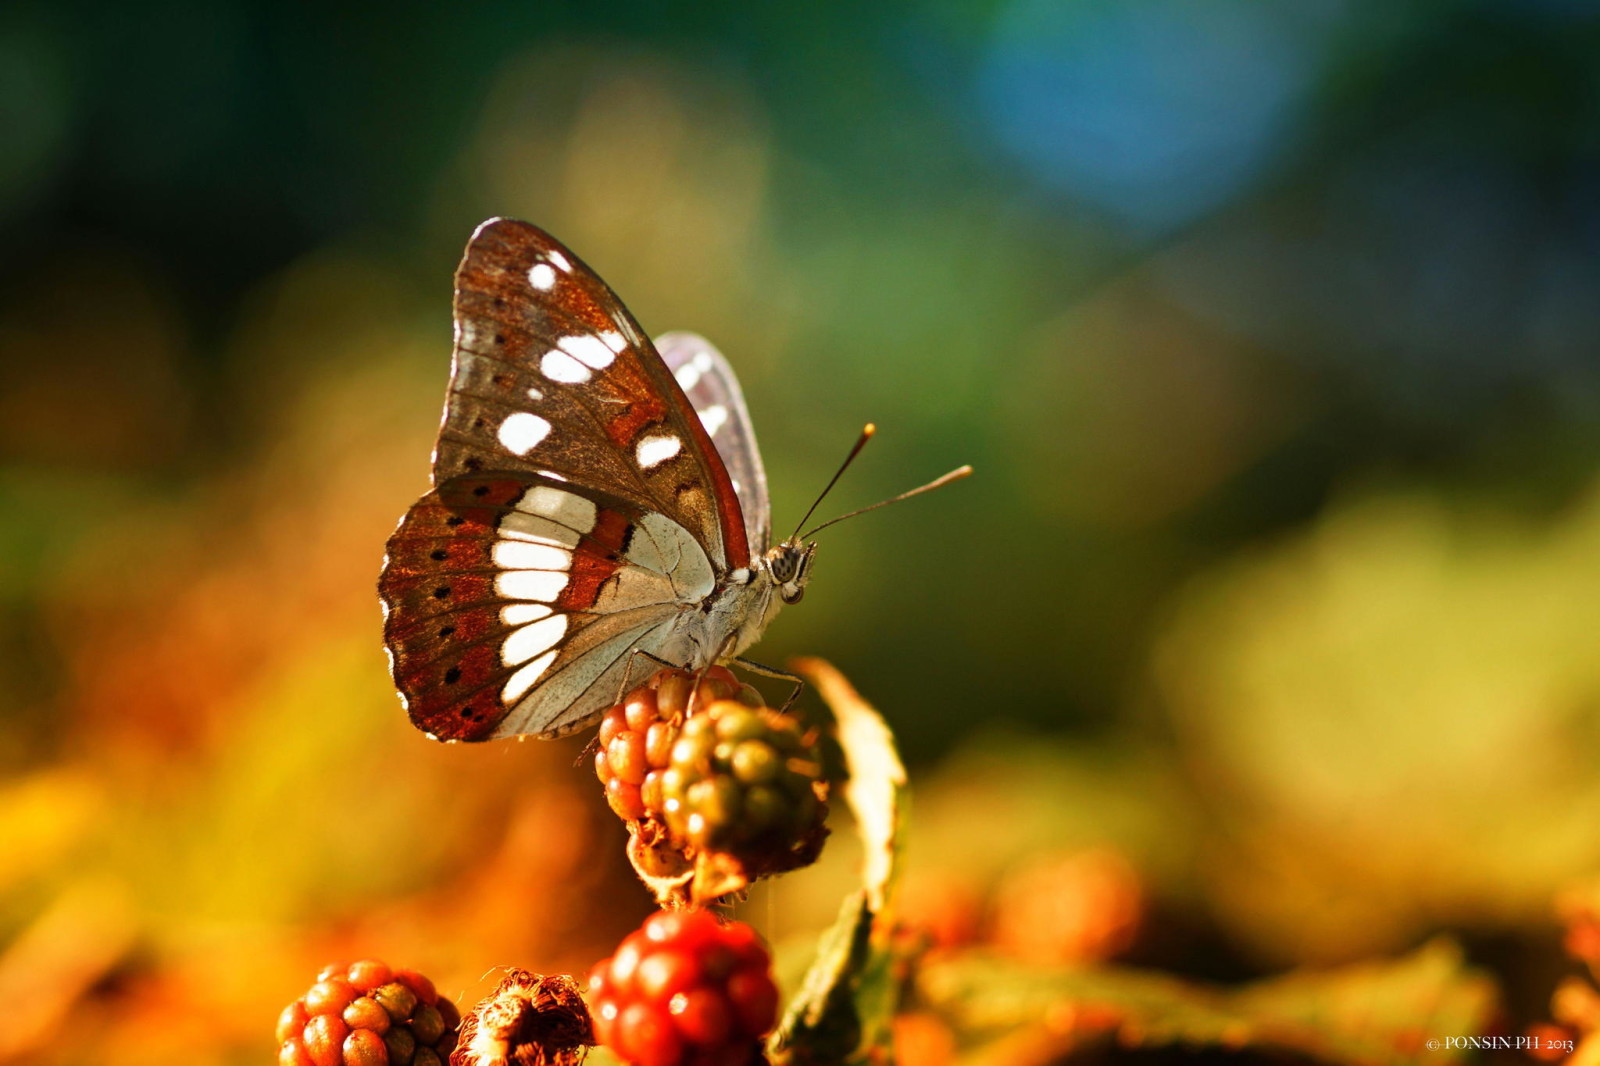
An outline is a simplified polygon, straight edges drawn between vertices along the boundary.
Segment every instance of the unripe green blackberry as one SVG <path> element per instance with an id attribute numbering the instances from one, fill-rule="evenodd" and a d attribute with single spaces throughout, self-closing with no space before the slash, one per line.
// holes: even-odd
<path id="1" fill-rule="evenodd" d="M 684 722 L 660 779 L 665 820 L 675 839 L 698 851 L 719 851 L 758 859 L 764 873 L 790 867 L 768 865 L 775 856 L 794 851 L 820 831 L 825 809 L 821 799 L 825 788 L 815 741 L 791 715 L 725 698 L 710 703 Z"/>
<path id="2" fill-rule="evenodd" d="M 630 692 L 601 719 L 595 763 L 596 774 L 605 787 L 608 802 L 616 814 L 636 830 L 648 822 L 661 823 L 663 807 L 662 772 L 666 769 L 681 725 L 689 711 L 696 674 L 686 670 L 664 669 Z M 727 668 L 718 666 L 705 670 L 692 703 L 698 709 L 716 701 L 735 697 L 758 707 L 763 700 L 753 688 L 741 685 Z"/>
<path id="3" fill-rule="evenodd" d="M 283 1010 L 277 1024 L 280 1066 L 444 1066 L 454 1048 L 461 1018 L 453 1002 L 438 995 L 430 979 L 412 970 L 394 970 L 379 960 L 367 959 L 346 967 L 340 963 L 323 968 L 309 992 Z"/>

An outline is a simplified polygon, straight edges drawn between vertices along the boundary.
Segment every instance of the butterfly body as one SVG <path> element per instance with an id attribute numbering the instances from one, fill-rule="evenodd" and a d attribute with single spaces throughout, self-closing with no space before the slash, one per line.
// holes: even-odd
<path id="1" fill-rule="evenodd" d="M 697 669 L 738 655 L 760 636 L 778 610 L 802 595 L 816 546 L 793 538 L 771 547 L 766 479 L 737 378 L 715 347 L 694 334 L 668 333 L 653 344 L 602 280 L 556 240 L 528 223 L 496 218 L 482 225 L 469 243 L 456 277 L 456 341 L 450 386 L 433 462 L 433 488 L 409 510 L 390 540 L 379 586 L 393 677 L 415 725 L 441 740 L 480 740 L 512 735 L 559 736 L 592 722 L 629 682 L 651 669 L 639 656 Z"/>

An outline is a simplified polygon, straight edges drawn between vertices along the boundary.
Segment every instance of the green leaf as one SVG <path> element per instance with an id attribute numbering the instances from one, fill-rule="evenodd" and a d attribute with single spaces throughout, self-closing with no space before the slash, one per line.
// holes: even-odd
<path id="1" fill-rule="evenodd" d="M 1123 968 L 1039 968 L 991 958 L 966 957 L 924 967 L 918 987 L 926 1003 L 950 1022 L 965 1045 L 979 1049 L 967 1060 L 973 1063 L 1047 1061 L 1086 1041 L 1113 1038 L 1123 1047 L 1185 1046 L 1288 1051 L 1329 1063 L 1390 1064 L 1414 1063 L 1431 1039 L 1484 1034 L 1494 1014 L 1498 997 L 1491 981 L 1466 967 L 1457 945 L 1438 939 L 1403 959 L 1286 975 L 1232 990 L 1214 988 L 1157 973 Z M 1466 1049 L 1443 1047 L 1427 1051 L 1429 1062 L 1461 1059 Z"/>
<path id="2" fill-rule="evenodd" d="M 844 755 L 849 775 L 843 791 L 861 836 L 864 856 L 862 878 L 868 904 L 875 914 L 883 911 L 892 888 L 899 858 L 900 824 L 906 799 L 907 776 L 887 724 L 834 667 L 819 658 L 804 658 L 792 664 L 820 693 L 835 715 L 837 738 Z"/>
<path id="3" fill-rule="evenodd" d="M 816 955 L 769 1046 L 769 1053 L 775 1061 L 789 1063 L 842 1063 L 860 1046 L 863 1028 L 855 1000 L 856 985 L 871 952 L 870 942 L 874 913 L 868 906 L 865 892 L 856 892 L 846 899 L 837 920 L 820 938 Z"/>
<path id="4" fill-rule="evenodd" d="M 890 1023 L 900 1000 L 902 980 L 888 943 L 888 930 L 883 920 L 896 881 L 901 821 L 906 798 L 906 775 L 887 725 L 836 670 L 820 659 L 804 659 L 793 665 L 819 690 L 834 712 L 837 736 L 850 775 L 843 791 L 863 841 L 862 889 L 848 896 L 834 925 L 820 938 L 817 954 L 768 1049 L 775 1062 L 799 1064 L 836 1064 L 863 1061 L 890 1062 Z"/>
<path id="5" fill-rule="evenodd" d="M 1291 974 L 1246 987 L 1231 998 L 1238 1012 L 1274 1023 L 1298 1027 L 1308 1036 L 1302 1050 L 1326 1061 L 1398 1062 L 1414 1060 L 1428 1039 L 1484 1035 L 1496 1010 L 1498 995 L 1491 979 L 1466 967 L 1458 945 L 1440 937 L 1400 960 L 1355 964 L 1332 971 Z M 1429 1050 L 1428 1057 L 1460 1058 L 1467 1049 Z"/>

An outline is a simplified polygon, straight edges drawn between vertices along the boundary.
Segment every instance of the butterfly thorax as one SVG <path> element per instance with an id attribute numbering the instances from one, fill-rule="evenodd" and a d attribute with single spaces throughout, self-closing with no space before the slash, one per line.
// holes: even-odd
<path id="1" fill-rule="evenodd" d="M 769 550 L 764 557 L 751 560 L 751 565 L 728 573 L 717 590 L 691 618 L 686 618 L 682 634 L 687 644 L 679 655 L 686 665 L 696 667 L 735 657 L 757 641 L 783 605 L 799 602 L 809 577 L 815 545 L 787 541 Z M 712 646 L 720 638 L 722 647 Z"/>

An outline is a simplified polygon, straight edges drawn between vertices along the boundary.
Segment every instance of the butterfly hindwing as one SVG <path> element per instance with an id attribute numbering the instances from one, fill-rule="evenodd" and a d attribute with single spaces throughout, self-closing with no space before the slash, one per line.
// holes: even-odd
<path id="1" fill-rule="evenodd" d="M 464 475 L 444 481 L 411 508 L 390 540 L 379 590 L 386 609 L 385 635 L 396 680 L 414 724 L 440 739 L 478 740 L 521 734 L 553 737 L 585 725 L 615 699 L 636 648 L 657 655 L 683 654 L 672 646 L 675 620 L 709 596 L 716 582 L 713 565 L 692 533 L 666 516 L 590 486 L 515 471 Z"/>
<path id="2" fill-rule="evenodd" d="M 763 555 L 770 543 L 770 510 L 767 483 L 753 427 L 737 378 L 723 355 L 707 339 L 690 332 L 671 332 L 655 339 L 656 349 L 686 395 L 726 467 L 741 506 L 748 545 L 754 557 Z"/>
<path id="3" fill-rule="evenodd" d="M 516 220 L 498 219 L 482 224 L 469 243 L 456 276 L 456 341 L 449 396 L 434 458 L 435 485 L 459 476 L 496 471 L 552 475 L 591 487 L 663 515 L 690 532 L 719 567 L 735 569 L 749 564 L 748 539 L 729 475 L 702 424 L 647 337 L 606 284 L 564 246 L 538 228 Z"/>

